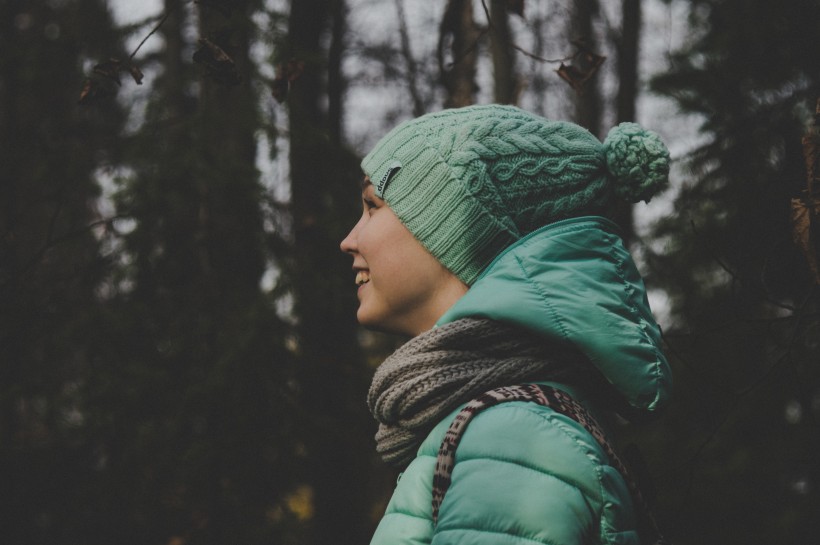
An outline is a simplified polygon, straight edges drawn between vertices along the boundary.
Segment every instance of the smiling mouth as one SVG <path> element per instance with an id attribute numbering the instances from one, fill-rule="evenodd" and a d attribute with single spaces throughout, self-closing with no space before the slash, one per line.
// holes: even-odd
<path id="1" fill-rule="evenodd" d="M 362 286 L 370 281 L 370 276 L 368 271 L 358 271 L 356 275 L 355 281 L 357 286 Z"/>

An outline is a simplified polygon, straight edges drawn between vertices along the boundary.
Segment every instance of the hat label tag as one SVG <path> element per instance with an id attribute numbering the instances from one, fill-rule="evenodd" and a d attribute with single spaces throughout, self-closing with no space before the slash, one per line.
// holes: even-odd
<path id="1" fill-rule="evenodd" d="M 394 175 L 402 166 L 399 161 L 392 161 L 387 168 L 386 172 L 375 186 L 375 190 L 376 196 L 383 199 L 384 195 L 384 191 L 387 185 Z"/>

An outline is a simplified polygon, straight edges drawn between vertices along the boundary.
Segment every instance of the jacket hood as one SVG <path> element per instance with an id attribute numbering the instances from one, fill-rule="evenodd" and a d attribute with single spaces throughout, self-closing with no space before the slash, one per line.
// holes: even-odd
<path id="1" fill-rule="evenodd" d="M 602 217 L 580 217 L 553 223 L 531 233 L 506 249 L 490 264 L 462 298 L 442 316 L 437 325 L 472 316 L 479 316 L 517 325 L 554 340 L 569 342 L 575 345 L 620 393 L 630 406 L 641 411 L 655 411 L 665 404 L 671 391 L 671 369 L 661 350 L 660 329 L 651 313 L 642 279 L 631 256 L 622 242 L 615 224 Z"/>

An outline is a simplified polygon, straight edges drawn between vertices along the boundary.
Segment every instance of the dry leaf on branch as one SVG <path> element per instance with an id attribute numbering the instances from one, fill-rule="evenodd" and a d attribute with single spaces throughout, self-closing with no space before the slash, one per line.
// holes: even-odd
<path id="1" fill-rule="evenodd" d="M 237 85 L 243 80 L 236 66 L 235 62 L 225 51 L 222 47 L 213 41 L 206 38 L 201 38 L 198 42 L 201 46 L 193 55 L 193 61 L 205 67 L 207 75 L 216 81 L 226 85 Z"/>
<path id="2" fill-rule="evenodd" d="M 578 93 L 582 92 L 587 81 L 595 75 L 600 67 L 607 58 L 586 49 L 582 48 L 572 59 L 575 64 L 566 64 L 562 62 L 557 70 L 558 75 L 563 79 Z"/>
<path id="3" fill-rule="evenodd" d="M 792 198 L 791 203 L 792 210 L 791 215 L 793 231 L 792 235 L 795 242 L 805 256 L 816 283 L 820 285 L 820 198 L 810 198 L 807 193 L 801 198 Z"/>
<path id="4" fill-rule="evenodd" d="M 805 256 L 816 283 L 820 285 L 820 175 L 820 120 L 820 99 L 817 99 L 814 126 L 810 128 L 802 140 L 807 176 L 807 188 L 803 190 L 800 196 L 791 200 L 792 209 L 791 216 L 794 240 Z"/>
<path id="5" fill-rule="evenodd" d="M 820 190 L 820 183 L 820 134 L 815 134 L 811 133 L 805 135 L 802 140 L 803 152 L 806 167 L 807 179 L 807 190 L 809 194 L 814 195 Z M 820 110 L 820 103 L 817 108 Z"/>
<path id="6" fill-rule="evenodd" d="M 135 65 L 129 63 L 129 72 L 134 80 L 138 84 L 142 84 L 142 79 L 143 81 L 144 76 L 140 69 Z"/>
<path id="7" fill-rule="evenodd" d="M 112 58 L 107 61 L 95 65 L 90 76 L 84 81 L 78 102 L 79 104 L 86 105 L 116 94 L 116 87 L 121 85 L 120 73 L 124 72 L 128 73 L 136 83 L 141 85 L 144 77 L 139 67 L 129 61 L 122 61 L 116 58 Z"/>
<path id="8" fill-rule="evenodd" d="M 281 63 L 276 66 L 276 76 L 271 85 L 271 93 L 274 99 L 280 103 L 285 102 L 292 83 L 298 79 L 304 71 L 304 62 L 296 59 L 292 59 L 285 63 Z"/>
<path id="9" fill-rule="evenodd" d="M 98 79 L 86 78 L 83 85 L 78 102 L 81 105 L 87 105 L 95 102 L 103 98 L 108 97 L 113 95 L 113 84 L 105 85 Z"/>
<path id="10" fill-rule="evenodd" d="M 109 79 L 121 85 L 120 72 L 128 72 L 137 84 L 141 84 L 144 76 L 140 69 L 135 65 L 129 61 L 122 61 L 116 58 L 112 58 L 107 61 L 95 65 L 93 69 L 93 73 L 99 76 Z"/>
<path id="11" fill-rule="evenodd" d="M 93 69 L 93 73 L 111 79 L 119 85 L 121 84 L 119 73 L 121 69 L 121 64 L 119 60 L 113 58 L 105 62 L 95 65 Z"/>

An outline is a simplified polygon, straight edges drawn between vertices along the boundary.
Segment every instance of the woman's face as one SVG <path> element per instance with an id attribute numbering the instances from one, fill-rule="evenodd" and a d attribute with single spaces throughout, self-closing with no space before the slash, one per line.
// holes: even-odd
<path id="1" fill-rule="evenodd" d="M 362 194 L 363 210 L 362 216 L 341 244 L 341 250 L 354 256 L 353 268 L 356 273 L 355 282 L 358 286 L 359 308 L 356 317 L 361 324 L 376 329 L 415 336 L 431 328 L 442 314 L 468 290 L 467 286 L 433 257 L 401 222 L 385 202 L 376 196 L 372 184 L 365 178 Z"/>

